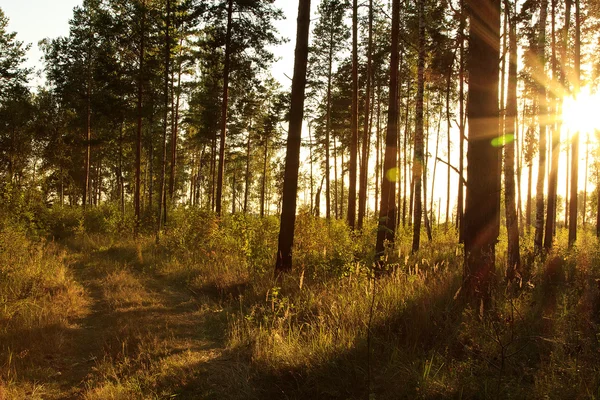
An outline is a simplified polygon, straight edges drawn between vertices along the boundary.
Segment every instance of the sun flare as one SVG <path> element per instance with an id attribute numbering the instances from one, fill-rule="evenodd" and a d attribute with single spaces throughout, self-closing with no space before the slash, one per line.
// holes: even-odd
<path id="1" fill-rule="evenodd" d="M 600 92 L 592 93 L 588 87 L 584 87 L 576 98 L 569 96 L 564 98 L 562 117 L 563 127 L 573 134 L 576 132 L 587 133 L 593 133 L 596 129 L 600 129 Z"/>

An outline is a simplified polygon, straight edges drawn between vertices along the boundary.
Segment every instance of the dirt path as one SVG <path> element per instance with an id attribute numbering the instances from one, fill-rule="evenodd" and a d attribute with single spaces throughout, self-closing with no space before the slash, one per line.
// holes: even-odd
<path id="1" fill-rule="evenodd" d="M 64 344 L 54 353 L 46 356 L 57 372 L 51 384 L 57 390 L 46 398 L 54 399 L 153 398 L 165 398 L 176 394 L 180 398 L 193 398 L 201 393 L 211 395 L 211 374 L 198 375 L 204 364 L 223 358 L 223 340 L 226 317 L 216 302 L 207 297 L 198 296 L 182 283 L 171 282 L 155 273 L 147 266 L 123 261 L 106 251 L 93 251 L 88 253 L 75 254 L 71 266 L 75 279 L 84 287 L 88 308 L 84 316 L 73 321 L 71 328 L 64 333 Z"/>

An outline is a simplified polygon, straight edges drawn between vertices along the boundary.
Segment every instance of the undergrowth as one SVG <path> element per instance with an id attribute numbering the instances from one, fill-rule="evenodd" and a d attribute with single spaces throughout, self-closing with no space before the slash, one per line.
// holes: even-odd
<path id="1" fill-rule="evenodd" d="M 33 346 L 18 346 L 17 336 L 48 325 L 67 325 L 86 297 L 67 269 L 65 249 L 85 256 L 86 264 L 97 283 L 109 314 L 135 316 L 135 325 L 115 316 L 115 328 L 86 383 L 82 396 L 87 399 L 206 398 L 341 398 L 345 399 L 452 398 L 600 398 L 600 368 L 596 362 L 600 349 L 600 248 L 593 234 L 581 229 L 575 249 L 568 249 L 566 233 L 559 229 L 553 252 L 542 257 L 533 252 L 529 235 L 523 238 L 521 252 L 524 265 L 519 283 L 508 285 L 504 282 L 505 238 L 500 239 L 497 262 L 497 285 L 490 308 L 483 310 L 464 303 L 460 294 L 464 254 L 452 227 L 436 226 L 432 243 L 424 235 L 420 252 L 410 254 L 410 227 L 399 229 L 396 246 L 388 249 L 386 274 L 375 279 L 372 262 L 376 225 L 370 220 L 362 233 L 352 233 L 342 221 L 326 221 L 301 212 L 297 219 L 293 273 L 275 278 L 273 272 L 279 225 L 277 218 L 236 215 L 221 217 L 201 210 L 176 210 L 159 240 L 149 231 L 134 239 L 130 236 L 132 219 L 109 207 L 84 215 L 68 209 L 46 211 L 53 221 L 43 229 L 50 237 L 60 238 L 61 245 L 29 239 L 19 230 L 5 230 L 0 236 L 1 247 L 0 280 L 2 305 L 0 333 L 14 342 L 1 341 L 0 397 L 26 393 L 24 376 L 34 376 L 36 358 L 26 355 L 19 359 L 19 351 L 37 352 Z M 165 306 L 164 290 L 178 297 L 193 296 L 193 303 L 183 302 L 184 318 L 193 318 L 194 326 L 159 313 Z M 205 349 L 192 350 L 191 339 L 214 343 Z M 31 269 L 6 267 L 10 265 L 32 265 Z M 164 332 L 155 329 L 157 323 L 165 325 Z M 23 338 L 25 344 L 36 340 Z"/>

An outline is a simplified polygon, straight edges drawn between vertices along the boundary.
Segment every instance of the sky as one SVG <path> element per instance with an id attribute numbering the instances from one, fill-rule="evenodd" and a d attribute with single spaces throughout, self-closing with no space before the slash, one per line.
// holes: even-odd
<path id="1" fill-rule="evenodd" d="M 74 7 L 82 4 L 82 0 L 0 0 L 0 6 L 9 20 L 9 30 L 17 33 L 17 39 L 31 45 L 28 55 L 28 66 L 34 68 L 37 73 L 43 67 L 41 59 L 43 55 L 38 46 L 38 42 L 45 38 L 54 38 L 69 35 L 69 22 Z M 276 22 L 276 26 L 283 37 L 287 38 L 288 42 L 273 48 L 274 53 L 281 59 L 273 66 L 272 74 L 286 87 L 291 85 L 290 79 L 293 74 L 293 60 L 297 10 L 297 2 L 289 0 L 277 0 L 275 4 L 284 11 L 287 19 Z M 36 79 L 34 85 L 41 82 L 40 78 Z M 312 9 L 316 9 L 315 4 Z"/>
<path id="2" fill-rule="evenodd" d="M 0 6 L 9 20 L 9 30 L 17 32 L 17 39 L 31 45 L 28 55 L 28 66 L 39 72 L 43 66 L 41 59 L 42 53 L 36 44 L 42 39 L 68 35 L 69 31 L 69 22 L 74 7 L 81 4 L 83 0 L 0 0 Z M 287 19 L 274 23 L 282 36 L 288 39 L 287 43 L 271 49 L 279 59 L 273 67 L 271 72 L 275 78 L 279 80 L 284 87 L 288 88 L 292 85 L 290 80 L 293 74 L 293 61 L 295 41 L 298 2 L 290 0 L 276 0 L 275 4 L 283 10 Z M 446 166 L 439 164 L 437 171 L 434 202 L 441 201 L 444 209 L 446 194 Z M 451 172 L 451 195 L 453 204 L 457 192 L 458 180 L 456 174 Z M 445 148 L 445 138 L 442 136 L 440 143 L 440 158 L 447 159 Z M 566 168 L 562 168 L 559 172 L 559 182 L 563 182 L 566 177 Z M 452 164 L 457 164 L 456 155 L 457 145 L 453 144 Z M 559 194 L 563 195 L 566 191 L 563 184 L 559 183 Z M 312 7 L 313 21 L 318 1 L 313 1 Z M 584 171 L 580 171 L 580 187 L 583 187 Z M 40 77 L 33 81 L 34 86 L 44 81 Z M 305 201 L 310 202 L 306 197 L 308 193 L 301 194 L 300 198 Z M 430 145 L 430 152 L 434 153 L 435 140 Z M 566 164 L 563 153 L 561 157 L 561 166 Z M 534 180 L 537 173 L 537 166 L 534 172 Z M 307 134 L 306 125 L 303 134 Z M 447 129 L 442 125 L 442 132 Z M 370 161 L 374 161 L 374 154 Z M 524 186 L 527 179 L 523 179 Z"/>

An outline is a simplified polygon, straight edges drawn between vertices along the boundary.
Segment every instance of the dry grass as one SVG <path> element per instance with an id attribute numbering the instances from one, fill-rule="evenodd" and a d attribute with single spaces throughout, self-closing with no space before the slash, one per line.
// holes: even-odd
<path id="1" fill-rule="evenodd" d="M 40 254 L 53 254 L 52 274 L 25 270 L 19 281 L 19 293 L 47 310 L 21 306 L 22 297 L 12 296 L 10 304 L 11 332 L 23 337 L 22 347 L 2 347 L 0 370 L 0 398 L 167 399 L 264 399 L 268 398 L 381 399 L 416 398 L 600 398 L 600 369 L 597 365 L 600 331 L 600 255 L 597 239 L 582 231 L 576 250 L 567 250 L 565 234 L 560 231 L 554 251 L 544 259 L 528 257 L 522 287 L 506 287 L 500 278 L 492 307 L 482 314 L 455 297 L 461 283 L 462 249 L 455 244 L 455 232 L 438 229 L 433 243 L 424 242 L 421 253 L 409 255 L 408 232 L 401 232 L 399 246 L 389 254 L 389 274 L 374 281 L 370 267 L 373 232 L 352 236 L 341 223 L 329 225 L 305 215 L 299 216 L 295 272 L 276 280 L 271 273 L 277 228 L 273 221 L 234 216 L 221 220 L 202 214 L 190 217 L 156 244 L 153 237 L 143 237 L 136 241 L 103 234 L 83 235 L 68 241 L 69 256 L 57 245 L 31 246 L 25 255 L 10 247 L 3 255 L 13 260 L 42 260 Z M 32 332 L 43 326 L 44 342 Z M 498 261 L 498 275 L 504 270 L 502 254 Z M 57 357 L 76 367 L 58 366 Z M 53 361 L 43 361 L 51 353 Z"/>

